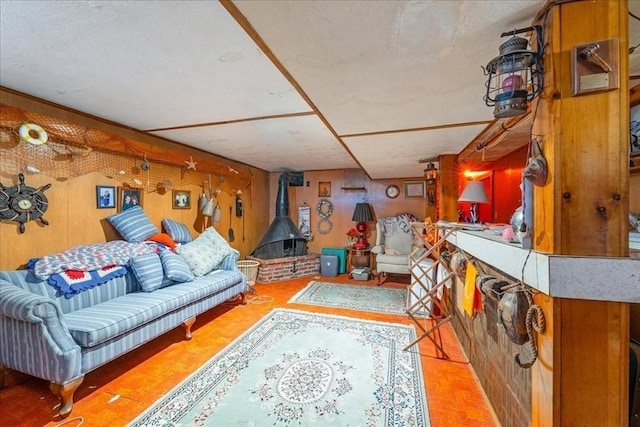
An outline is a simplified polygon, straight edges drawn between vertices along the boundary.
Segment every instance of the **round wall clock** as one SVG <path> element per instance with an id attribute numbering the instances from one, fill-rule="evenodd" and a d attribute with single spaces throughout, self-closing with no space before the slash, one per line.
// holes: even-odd
<path id="1" fill-rule="evenodd" d="M 44 193 L 52 184 L 47 184 L 37 189 L 24 185 L 24 176 L 21 172 L 19 175 L 19 183 L 14 186 L 6 187 L 0 183 L 0 219 L 15 221 L 19 223 L 19 229 L 20 233 L 24 233 L 25 229 L 24 223 L 33 220 L 39 220 L 44 226 L 49 224 L 42 216 L 48 207 L 48 200 Z"/>
<path id="2" fill-rule="evenodd" d="M 394 198 L 398 197 L 399 193 L 399 188 L 395 185 L 389 185 L 386 189 L 386 196 L 393 199 Z"/>

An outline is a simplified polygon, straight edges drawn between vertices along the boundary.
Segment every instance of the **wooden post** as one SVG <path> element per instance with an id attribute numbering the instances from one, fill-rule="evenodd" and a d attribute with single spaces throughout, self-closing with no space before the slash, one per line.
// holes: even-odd
<path id="1" fill-rule="evenodd" d="M 544 90 L 539 100 L 533 126 L 533 135 L 540 137 L 549 166 L 550 175 L 545 187 L 536 187 L 534 198 L 534 228 L 533 245 L 536 250 L 557 254 L 591 256 L 628 256 L 627 218 L 629 205 L 628 149 L 628 66 L 627 1 L 594 0 L 563 3 L 552 7 L 543 21 L 546 50 L 544 61 Z M 543 309 L 547 322 L 547 331 L 538 337 L 539 359 L 532 371 L 532 426 L 622 426 L 628 424 L 628 382 L 629 304 L 623 303 L 554 298 L 538 295 L 535 300 Z M 572 96 L 572 50 L 574 46 L 616 38 L 619 43 L 619 61 L 616 65 L 620 83 L 617 89 Z M 615 283 L 601 283 L 601 287 L 615 286 Z"/>
<path id="2" fill-rule="evenodd" d="M 437 197 L 439 205 L 439 219 L 454 222 L 458 221 L 458 164 L 456 155 L 441 155 L 439 158 L 440 167 L 439 186 L 439 193 Z"/>

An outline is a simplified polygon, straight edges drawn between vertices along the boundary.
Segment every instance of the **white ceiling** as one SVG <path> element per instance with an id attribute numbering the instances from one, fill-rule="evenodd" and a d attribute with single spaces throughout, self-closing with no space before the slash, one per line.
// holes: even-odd
<path id="1" fill-rule="evenodd" d="M 241 13 L 234 15 L 217 1 L 4 1 L 0 1 L 0 85 L 96 116 L 207 151 L 269 171 L 342 169 L 362 166 L 372 179 L 422 176 L 424 167 L 418 160 L 444 154 L 458 154 L 494 117 L 483 101 L 485 79 L 481 66 L 497 55 L 501 32 L 530 25 L 546 0 L 492 1 L 463 0 L 401 1 L 237 1 L 230 5 Z M 241 25 L 245 19 L 256 34 L 250 37 Z"/>

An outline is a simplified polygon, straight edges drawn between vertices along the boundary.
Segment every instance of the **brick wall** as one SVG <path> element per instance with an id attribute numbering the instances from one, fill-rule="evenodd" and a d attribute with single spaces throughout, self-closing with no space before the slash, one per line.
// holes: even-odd
<path id="1" fill-rule="evenodd" d="M 527 427 L 531 425 L 531 369 L 521 369 L 514 361 L 514 354 L 519 352 L 521 362 L 530 361 L 531 352 L 528 342 L 521 346 L 511 342 L 501 326 L 497 326 L 497 303 L 492 304 L 485 297 L 484 312 L 477 314 L 472 318 L 458 308 L 459 304 L 455 304 L 455 315 L 452 320 L 452 325 L 496 414 L 502 425 L 513 427 Z M 512 282 L 513 279 L 502 276 L 499 272 L 489 270 L 489 275 Z M 458 280 L 455 291 L 457 295 L 462 295 L 463 283 Z"/>
<path id="2" fill-rule="evenodd" d="M 279 258 L 275 259 L 261 259 L 250 256 L 246 258 L 259 261 L 260 265 L 258 269 L 258 275 L 256 281 L 259 283 L 265 283 L 290 279 L 307 276 L 317 275 L 320 271 L 320 254 L 308 254 L 303 256 Z"/>

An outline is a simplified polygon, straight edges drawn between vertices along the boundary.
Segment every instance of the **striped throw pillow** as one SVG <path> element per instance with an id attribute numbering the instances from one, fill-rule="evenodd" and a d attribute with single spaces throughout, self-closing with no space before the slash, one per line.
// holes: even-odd
<path id="1" fill-rule="evenodd" d="M 148 292 L 152 292 L 160 288 L 163 283 L 163 279 L 164 277 L 162 264 L 158 255 L 154 253 L 131 258 L 130 267 L 133 272 L 143 291 Z"/>
<path id="2" fill-rule="evenodd" d="M 150 220 L 144 211 L 139 206 L 135 206 L 124 211 L 108 216 L 107 219 L 127 242 L 138 243 L 158 233 L 158 229 Z"/>
<path id="3" fill-rule="evenodd" d="M 187 243 L 193 240 L 188 228 L 185 224 L 166 218 L 162 220 L 162 225 L 167 234 L 177 243 Z"/>
<path id="4" fill-rule="evenodd" d="M 164 275 L 170 279 L 179 282 L 185 282 L 194 280 L 194 276 L 189 267 L 182 257 L 168 250 L 165 250 L 160 253 L 160 258 L 164 272 Z"/>

